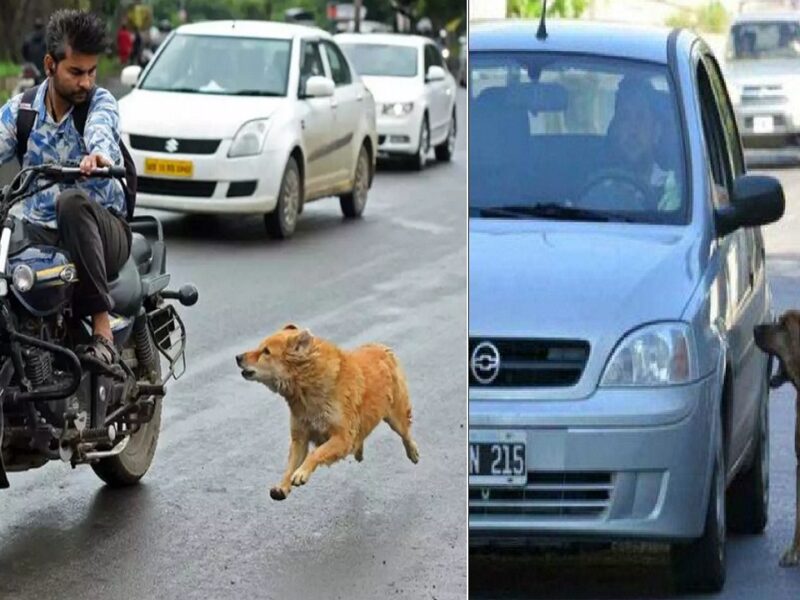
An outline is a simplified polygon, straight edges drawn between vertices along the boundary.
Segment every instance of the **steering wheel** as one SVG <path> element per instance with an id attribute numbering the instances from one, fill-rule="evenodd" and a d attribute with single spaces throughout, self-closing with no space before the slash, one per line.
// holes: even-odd
<path id="1" fill-rule="evenodd" d="M 590 177 L 577 196 L 575 204 L 580 208 L 621 211 L 648 211 L 652 203 L 652 191 L 627 171 L 617 168 L 606 168 L 600 170 Z M 628 194 L 616 194 L 610 197 L 609 194 L 600 194 L 596 193 L 601 186 L 607 186 L 613 184 L 631 189 L 636 193 Z"/>

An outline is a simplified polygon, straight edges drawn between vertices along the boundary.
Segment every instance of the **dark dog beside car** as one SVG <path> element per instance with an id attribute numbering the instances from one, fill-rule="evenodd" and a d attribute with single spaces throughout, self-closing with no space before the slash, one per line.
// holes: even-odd
<path id="1" fill-rule="evenodd" d="M 777 387 L 789 381 L 796 389 L 796 415 L 800 415 L 800 311 L 790 310 L 783 314 L 775 324 L 757 326 L 754 330 L 755 343 L 763 351 L 777 358 L 779 363 L 778 373 L 770 381 L 770 387 Z M 796 416 L 795 433 L 795 451 L 797 460 L 796 473 L 796 505 L 795 530 L 792 543 L 781 558 L 780 565 L 786 567 L 800 565 L 800 417 Z"/>

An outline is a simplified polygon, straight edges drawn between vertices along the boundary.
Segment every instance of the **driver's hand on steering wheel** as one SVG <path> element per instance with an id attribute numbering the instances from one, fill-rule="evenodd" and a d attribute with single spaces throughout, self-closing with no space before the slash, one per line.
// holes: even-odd
<path id="1" fill-rule="evenodd" d="M 94 169 L 103 167 L 112 166 L 111 161 L 101 154 L 88 154 L 82 158 L 79 166 L 82 173 L 87 176 L 91 174 Z"/>

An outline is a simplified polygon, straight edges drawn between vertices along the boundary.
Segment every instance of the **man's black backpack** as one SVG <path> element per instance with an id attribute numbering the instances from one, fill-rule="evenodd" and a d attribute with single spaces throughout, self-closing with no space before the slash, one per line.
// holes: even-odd
<path id="1" fill-rule="evenodd" d="M 35 86 L 25 91 L 22 98 L 17 119 L 17 158 L 21 166 L 25 154 L 27 150 L 28 140 L 38 113 L 31 107 L 40 86 Z M 137 175 L 134 162 L 127 148 L 120 138 L 119 145 L 124 163 L 126 173 L 124 186 L 126 199 L 127 220 L 132 220 L 136 201 Z M 74 106 L 72 117 L 75 126 L 79 134 L 83 136 L 89 108 L 94 92 L 94 88 L 85 102 Z"/>

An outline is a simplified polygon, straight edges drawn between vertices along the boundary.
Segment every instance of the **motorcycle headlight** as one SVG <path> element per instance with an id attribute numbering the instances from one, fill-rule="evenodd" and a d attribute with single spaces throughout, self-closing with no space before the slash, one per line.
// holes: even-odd
<path id="1" fill-rule="evenodd" d="M 269 127 L 269 119 L 259 119 L 245 123 L 239 130 L 234 137 L 231 147 L 228 153 L 228 158 L 256 155 L 260 153 L 263 147 Z"/>
<path id="2" fill-rule="evenodd" d="M 637 330 L 625 337 L 614 351 L 601 380 L 601 387 L 653 387 L 685 384 L 698 378 L 698 368 L 697 353 L 694 338 L 688 324 L 675 322 L 652 325 Z"/>
<path id="3" fill-rule="evenodd" d="M 15 267 L 12 273 L 12 284 L 16 290 L 22 293 L 30 291 L 34 286 L 36 279 L 35 273 L 31 267 L 24 264 L 22 264 Z"/>
<path id="4" fill-rule="evenodd" d="M 413 109 L 415 105 L 411 102 L 406 103 L 391 103 L 383 104 L 382 109 L 382 113 L 383 115 L 399 117 L 409 114 Z"/>

